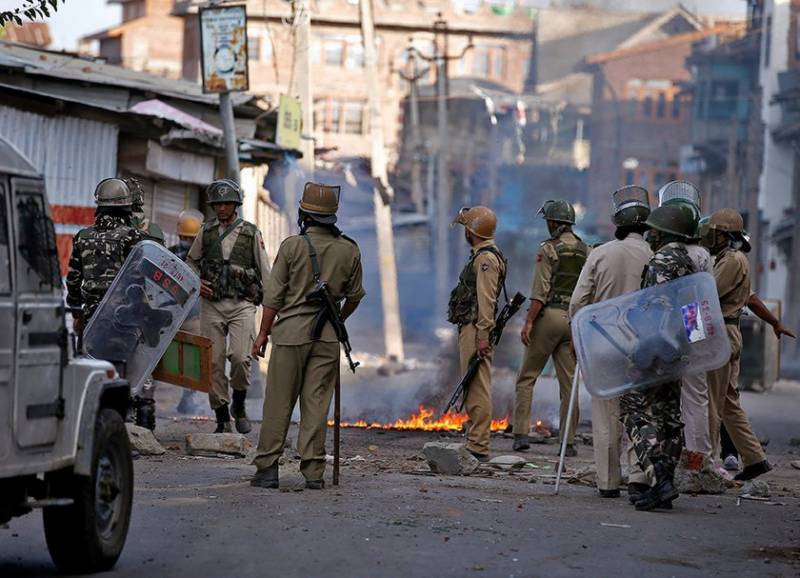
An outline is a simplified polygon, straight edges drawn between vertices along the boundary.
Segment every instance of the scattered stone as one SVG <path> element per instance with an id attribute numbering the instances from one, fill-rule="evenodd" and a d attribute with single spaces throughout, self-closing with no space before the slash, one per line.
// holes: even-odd
<path id="1" fill-rule="evenodd" d="M 770 498 L 771 495 L 768 483 L 762 480 L 752 480 L 745 482 L 740 491 L 739 496 L 748 496 L 758 498 Z"/>
<path id="2" fill-rule="evenodd" d="M 378 452 L 379 448 L 377 445 L 369 445 L 368 447 L 368 451 L 372 453 L 374 453 Z"/>
<path id="3" fill-rule="evenodd" d="M 519 456 L 507 455 L 503 455 L 492 458 L 488 463 L 491 466 L 503 470 L 518 470 L 523 468 L 526 464 L 527 460 Z"/>
<path id="4" fill-rule="evenodd" d="M 151 430 L 126 422 L 126 426 L 132 450 L 142 455 L 163 455 L 166 451 L 162 445 L 158 441 Z"/>
<path id="5" fill-rule="evenodd" d="M 790 466 L 793 468 L 800 470 L 800 460 L 797 460 L 790 462 Z"/>
<path id="6" fill-rule="evenodd" d="M 186 436 L 186 450 L 189 455 L 209 457 L 216 457 L 220 454 L 227 455 L 232 455 L 238 457 L 246 457 L 252 445 L 244 435 L 236 433 L 225 433 L 221 434 L 207 433 L 191 433 Z"/>
<path id="7" fill-rule="evenodd" d="M 695 459 L 699 454 L 684 451 L 675 472 L 675 485 L 679 492 L 690 494 L 723 494 L 731 482 L 714 469 L 713 462 L 703 454 L 701 463 L 695 463 Z"/>
<path id="8" fill-rule="evenodd" d="M 423 452 L 428 462 L 429 467 L 433 472 L 448 475 L 469 475 L 478 470 L 480 463 L 465 447 L 463 444 L 456 443 L 428 442 L 423 447 Z"/>

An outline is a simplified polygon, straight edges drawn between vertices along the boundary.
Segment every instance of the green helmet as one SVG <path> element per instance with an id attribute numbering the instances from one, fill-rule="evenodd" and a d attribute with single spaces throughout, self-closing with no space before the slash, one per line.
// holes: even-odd
<path id="1" fill-rule="evenodd" d="M 700 197 L 699 192 L 695 186 L 688 182 L 684 181 L 673 181 L 663 186 L 658 192 L 660 206 L 676 206 L 684 210 L 687 214 L 694 222 L 696 231 L 701 217 L 700 208 Z"/>
<path id="2" fill-rule="evenodd" d="M 575 224 L 575 211 L 572 205 L 568 202 L 564 200 L 547 200 L 542 206 L 538 212 L 546 220 L 569 224 Z"/>
<path id="3" fill-rule="evenodd" d="M 213 182 L 206 188 L 207 201 L 209 204 L 224 203 L 235 203 L 238 205 L 242 205 L 242 196 L 240 186 L 234 181 L 230 179 L 221 179 Z"/>
<path id="4" fill-rule="evenodd" d="M 116 178 L 106 178 L 97 184 L 94 195 L 97 207 L 129 207 L 132 205 L 131 192 L 128 186 L 122 179 Z"/>
<path id="5" fill-rule="evenodd" d="M 687 240 L 693 238 L 696 232 L 696 221 L 684 210 L 680 207 L 672 205 L 661 206 L 652 211 L 645 224 L 655 230 L 682 238 Z"/>
<path id="6" fill-rule="evenodd" d="M 624 226 L 632 226 L 645 223 L 650 214 L 649 197 L 649 192 L 641 186 L 633 185 L 620 188 L 612 194 L 613 208 L 612 220 L 615 225 L 619 227 Z"/>

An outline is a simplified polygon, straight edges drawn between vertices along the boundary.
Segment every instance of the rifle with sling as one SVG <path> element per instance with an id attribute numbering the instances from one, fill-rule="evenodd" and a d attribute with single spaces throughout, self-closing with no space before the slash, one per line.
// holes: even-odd
<path id="1" fill-rule="evenodd" d="M 451 409 L 457 406 L 457 412 L 463 411 L 469 387 L 476 375 L 480 365 L 484 360 L 476 353 L 471 358 L 467 369 L 464 375 L 455 390 L 444 410 L 444 414 L 448 413 Z M 496 317 L 495 324 L 489 335 L 489 342 L 492 347 L 496 346 L 499 342 L 503 331 L 508 322 L 519 310 L 526 301 L 525 296 L 518 292 L 514 296 L 510 301 L 507 300 L 505 305 Z"/>

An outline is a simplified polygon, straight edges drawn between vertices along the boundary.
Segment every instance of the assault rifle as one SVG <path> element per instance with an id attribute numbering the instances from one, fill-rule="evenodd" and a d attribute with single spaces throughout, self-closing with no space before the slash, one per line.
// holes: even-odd
<path id="1" fill-rule="evenodd" d="M 472 356 L 466 372 L 462 378 L 444 410 L 444 414 L 448 413 L 452 408 L 458 405 L 458 413 L 463 410 L 469 387 L 476 374 L 483 359 L 477 355 L 477 353 Z M 492 347 L 496 346 L 499 342 L 505 327 L 508 322 L 519 310 L 526 300 L 525 296 L 518 292 L 514 296 L 511 300 L 507 302 L 497 316 L 494 327 L 490 333 L 489 338 L 489 342 Z"/>
<path id="2" fill-rule="evenodd" d="M 340 309 L 337 303 L 333 297 L 326 282 L 322 281 L 318 281 L 314 291 L 309 294 L 307 298 L 311 301 L 319 303 L 321 307 L 314 319 L 311 334 L 312 339 L 316 340 L 320 338 L 325 324 L 330 320 L 338 340 L 342 345 L 351 370 L 354 374 L 360 362 L 353 362 L 351 355 L 352 349 L 349 341 L 349 337 L 344 322 L 341 317 Z"/>

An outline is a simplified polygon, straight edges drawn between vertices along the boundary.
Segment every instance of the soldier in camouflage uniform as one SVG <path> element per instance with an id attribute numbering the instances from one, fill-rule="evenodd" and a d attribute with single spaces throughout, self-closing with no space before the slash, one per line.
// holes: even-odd
<path id="1" fill-rule="evenodd" d="M 651 510 L 657 507 L 670 509 L 673 500 L 679 496 L 673 482 L 675 469 L 680 458 L 683 444 L 680 404 L 681 400 L 681 380 L 655 386 L 645 390 L 626 393 L 621 398 L 621 420 L 634 446 L 639 463 L 649 482 L 651 489 L 630 497 L 637 510 Z M 696 272 L 696 268 L 684 244 L 695 234 L 695 224 L 686 212 L 676 206 L 661 206 L 654 210 L 646 222 L 651 229 L 646 237 L 654 253 L 644 272 L 642 283 L 643 288 L 665 283 Z"/>
<path id="2" fill-rule="evenodd" d="M 97 308 L 132 248 L 145 237 L 131 223 L 131 194 L 127 185 L 121 179 L 109 178 L 98 183 L 94 194 L 97 207 L 94 224 L 79 231 L 73 239 L 73 247 L 66 280 L 67 292 L 67 304 L 71 307 L 82 308 L 82 316 L 75 316 L 74 326 L 76 333 L 80 333 Z"/>

